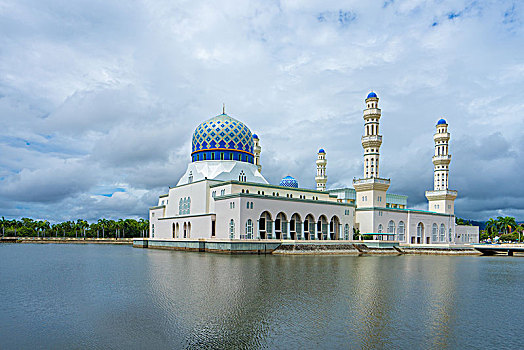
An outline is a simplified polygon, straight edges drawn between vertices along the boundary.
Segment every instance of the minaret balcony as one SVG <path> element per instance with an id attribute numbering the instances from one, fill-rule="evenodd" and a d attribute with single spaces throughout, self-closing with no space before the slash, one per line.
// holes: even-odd
<path id="1" fill-rule="evenodd" d="M 369 115 L 380 115 L 381 113 L 381 109 L 377 108 L 368 108 L 363 111 L 363 116 L 365 117 Z"/>
<path id="2" fill-rule="evenodd" d="M 382 142 L 382 135 L 371 135 L 369 136 L 362 136 L 361 141 L 362 139 L 362 145 L 364 148 L 371 147 L 380 147 L 380 146 Z"/>
<path id="3" fill-rule="evenodd" d="M 454 199 L 458 196 L 458 191 L 445 189 L 443 190 L 439 190 L 427 191 L 426 190 L 425 195 L 428 200 L 437 200 Z"/>
<path id="4" fill-rule="evenodd" d="M 451 155 L 439 155 L 431 157 L 434 164 L 449 164 L 451 160 Z"/>
<path id="5" fill-rule="evenodd" d="M 434 141 L 449 141 L 450 137 L 450 133 L 446 132 L 447 133 L 435 133 L 434 136 Z"/>

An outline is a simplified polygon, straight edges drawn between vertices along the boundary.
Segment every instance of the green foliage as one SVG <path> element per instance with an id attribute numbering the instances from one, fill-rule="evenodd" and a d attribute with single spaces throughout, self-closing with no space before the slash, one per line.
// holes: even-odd
<path id="1" fill-rule="evenodd" d="M 148 220 L 141 219 L 137 220 L 133 219 L 119 219 L 118 221 L 105 219 L 100 219 L 96 222 L 90 224 L 86 220 L 80 219 L 73 221 L 68 221 L 57 223 L 51 225 L 48 221 L 43 221 L 26 218 L 7 220 L 3 216 L 0 221 L 0 235 L 8 237 L 16 236 L 63 237 L 94 238 L 122 238 L 141 237 L 148 236 L 149 224 Z"/>
<path id="2" fill-rule="evenodd" d="M 455 223 L 458 225 L 472 226 L 471 222 L 469 220 L 465 220 L 461 218 L 455 217 Z"/>

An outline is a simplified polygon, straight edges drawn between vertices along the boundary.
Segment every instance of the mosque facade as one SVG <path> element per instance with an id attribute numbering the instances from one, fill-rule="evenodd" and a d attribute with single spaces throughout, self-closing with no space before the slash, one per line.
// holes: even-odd
<path id="1" fill-rule="evenodd" d="M 150 238 L 166 240 L 205 239 L 258 240 L 352 240 L 356 231 L 374 240 L 395 241 L 406 244 L 446 244 L 478 242 L 478 230 L 455 225 L 454 202 L 458 192 L 448 188 L 451 156 L 448 149 L 450 137 L 447 123 L 443 118 L 437 122 L 434 137 L 435 154 L 432 159 L 434 166 L 434 189 L 425 193 L 428 200 L 428 210 L 408 209 L 407 196 L 389 193 L 390 179 L 379 176 L 380 150 L 382 142 L 380 127 L 381 110 L 378 105 L 379 99 L 375 92 L 370 92 L 365 100 L 363 147 L 364 153 L 363 176 L 353 180 L 353 188 L 327 189 L 327 155 L 324 149 L 319 149 L 316 162 L 316 189 L 301 188 L 296 178 L 285 176 L 278 185 L 269 184 L 262 174 L 260 138 L 245 125 L 224 112 L 196 126 L 192 140 L 191 162 L 175 187 L 170 187 L 168 193 L 159 197 L 158 204 L 149 210 L 150 226 Z"/>

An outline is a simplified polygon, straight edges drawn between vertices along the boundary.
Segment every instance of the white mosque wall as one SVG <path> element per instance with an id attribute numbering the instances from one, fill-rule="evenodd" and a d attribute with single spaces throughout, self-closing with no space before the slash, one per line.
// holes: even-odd
<path id="1" fill-rule="evenodd" d="M 354 223 L 355 207 L 341 205 L 336 203 L 314 202 L 271 197 L 262 198 L 247 195 L 230 198 L 217 198 L 215 206 L 217 215 L 217 238 L 229 238 L 229 228 L 232 219 L 235 227 L 234 238 L 239 239 L 241 235 L 245 235 L 247 221 L 252 219 L 253 227 L 253 233 L 255 237 L 258 230 L 258 222 L 263 212 L 267 212 L 271 215 L 271 220 L 274 221 L 279 213 L 285 214 L 285 221 L 289 222 L 293 214 L 298 214 L 302 223 L 308 215 L 312 215 L 316 223 L 322 214 L 325 216 L 328 224 L 334 216 L 338 217 L 340 224 L 339 233 L 343 233 L 344 224 L 349 224 L 350 234 L 352 238 Z M 250 204 L 248 210 L 248 203 L 253 203 L 252 210 Z"/>
<path id="2" fill-rule="evenodd" d="M 477 226 L 455 225 L 456 242 L 457 244 L 474 243 L 479 243 L 480 239 L 479 234 L 479 227 Z"/>
<path id="3" fill-rule="evenodd" d="M 404 243 L 428 243 L 432 244 L 441 243 L 450 243 L 450 234 L 449 230 L 451 227 L 451 240 L 455 235 L 454 216 L 414 210 L 381 209 L 359 210 L 356 211 L 356 221 L 362 234 L 376 234 L 385 236 L 389 236 L 391 240 L 397 240 Z M 399 225 L 402 221 L 404 225 L 404 235 L 399 237 Z M 422 225 L 420 240 L 417 240 L 417 228 L 420 222 Z M 438 231 L 435 240 L 433 236 L 433 224 L 436 224 Z M 444 225 L 444 234 L 443 241 L 441 238 L 441 225 Z M 390 220 L 394 224 L 390 231 Z M 395 236 L 387 235 L 392 232 Z"/>

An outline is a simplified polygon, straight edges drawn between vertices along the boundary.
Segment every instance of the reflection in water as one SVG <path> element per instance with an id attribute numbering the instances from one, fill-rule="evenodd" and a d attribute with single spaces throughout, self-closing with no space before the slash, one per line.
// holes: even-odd
<path id="1" fill-rule="evenodd" d="M 524 259 L 492 257 L 398 256 L 241 256 L 134 249 L 127 247 L 74 246 L 66 245 L 0 245 L 0 259 L 4 262 L 0 298 L 10 301 L 0 314 L 0 327 L 4 335 L 0 340 L 0 348 L 199 348 L 464 348 L 496 347 L 501 344 L 513 348 L 523 348 L 520 332 L 522 303 L 520 289 L 524 282 Z M 496 335 L 484 336 L 482 330 L 492 328 L 494 324 L 505 332 L 502 339 Z M 486 295 L 496 297 L 488 303 L 484 303 Z"/>

